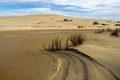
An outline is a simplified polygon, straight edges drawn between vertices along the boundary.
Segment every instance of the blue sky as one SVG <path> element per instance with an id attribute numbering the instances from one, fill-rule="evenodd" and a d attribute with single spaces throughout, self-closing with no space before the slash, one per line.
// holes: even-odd
<path id="1" fill-rule="evenodd" d="M 69 16 L 73 17 L 84 18 L 91 18 L 98 19 L 115 20 L 120 20 L 120 0 L 0 0 L 0 16 L 19 16 L 24 15 L 41 14 L 56 14 Z"/>

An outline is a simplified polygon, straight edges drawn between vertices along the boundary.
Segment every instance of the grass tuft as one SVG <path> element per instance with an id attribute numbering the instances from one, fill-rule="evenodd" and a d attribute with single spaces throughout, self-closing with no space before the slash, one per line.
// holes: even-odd
<path id="1" fill-rule="evenodd" d="M 84 37 L 81 34 L 79 35 L 74 34 L 74 35 L 70 35 L 70 37 L 67 37 L 66 41 L 65 41 L 65 46 L 62 46 L 64 44 L 64 42 L 62 42 L 63 41 L 63 39 L 60 39 L 58 38 L 52 41 L 48 45 L 43 45 L 44 49 L 49 51 L 57 51 L 58 50 L 68 49 L 71 45 L 69 44 L 71 42 L 72 43 L 72 46 L 79 45 L 82 44 L 84 40 Z M 63 43 L 63 44 L 62 43 Z M 47 47 L 46 47 L 47 46 Z"/>
<path id="2" fill-rule="evenodd" d="M 47 45 L 49 47 L 45 47 L 45 45 L 43 46 L 45 50 L 53 51 L 57 50 L 61 50 L 61 45 L 62 39 L 59 40 L 58 38 L 52 41 Z"/>
<path id="3" fill-rule="evenodd" d="M 119 37 L 119 29 L 116 28 L 116 30 L 113 30 L 110 35 L 113 36 Z"/>
<path id="4" fill-rule="evenodd" d="M 83 43 L 84 39 L 84 38 L 81 34 L 79 35 L 73 34 L 75 35 L 71 35 L 70 38 L 70 40 L 73 46 L 78 45 Z"/>

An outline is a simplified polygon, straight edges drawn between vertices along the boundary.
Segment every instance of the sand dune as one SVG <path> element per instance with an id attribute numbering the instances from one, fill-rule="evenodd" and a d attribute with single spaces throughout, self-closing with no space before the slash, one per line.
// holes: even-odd
<path id="1" fill-rule="evenodd" d="M 46 14 L 44 15 L 36 15 L 20 16 L 16 16 L 0 17 L 0 80 L 120 80 L 120 47 L 120 37 L 116 37 L 110 36 L 110 32 L 106 32 L 99 34 L 95 34 L 94 29 L 110 28 L 114 28 L 118 27 L 119 29 L 119 26 L 115 26 L 115 24 L 119 24 L 115 21 L 102 20 L 92 19 L 82 19 L 59 15 Z M 81 34 L 85 36 L 85 41 L 82 45 L 74 46 L 76 47 L 71 47 L 67 50 L 50 51 L 44 50 L 43 45 L 43 43 L 48 43 L 57 38 L 62 39 L 63 39 L 62 43 L 64 44 L 67 37 L 69 37 L 71 33 L 80 34 Z M 93 21 L 97 21 L 100 25 L 93 25 Z M 64 31 L 62 32 L 57 32 L 59 31 Z M 106 24 L 108 25 L 103 25 Z"/>
<path id="2" fill-rule="evenodd" d="M 20 16 L 12 16 L 4 17 L 0 17 L 0 31 L 17 30 L 36 30 L 51 29 L 79 29 L 78 27 L 79 26 L 84 26 L 81 28 L 80 29 L 93 29 L 106 28 L 110 27 L 111 28 L 119 27 L 120 26 L 115 26 L 115 24 L 119 24 L 115 21 L 104 20 L 90 19 L 85 19 L 75 18 L 66 16 L 58 15 L 48 14 L 45 14 L 41 15 L 36 15 Z M 93 25 L 93 22 L 96 21 L 100 24 L 98 25 Z M 64 19 L 66 19 L 69 21 L 64 21 Z"/>

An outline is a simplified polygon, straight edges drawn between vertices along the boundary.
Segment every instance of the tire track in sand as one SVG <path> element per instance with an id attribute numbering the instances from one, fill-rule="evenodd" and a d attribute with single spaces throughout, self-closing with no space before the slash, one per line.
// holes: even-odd
<path id="1" fill-rule="evenodd" d="M 120 80 L 116 74 L 111 70 L 102 64 L 101 64 L 91 57 L 81 52 L 76 49 L 70 49 L 66 50 L 61 50 L 53 52 L 51 51 L 46 51 L 46 55 L 50 57 L 52 61 L 54 59 L 57 65 L 53 67 L 56 69 L 52 71 L 48 71 L 44 77 L 45 78 L 39 79 L 42 80 Z M 52 67 L 53 65 L 54 64 L 49 65 Z M 51 73 L 53 74 L 50 74 Z"/>

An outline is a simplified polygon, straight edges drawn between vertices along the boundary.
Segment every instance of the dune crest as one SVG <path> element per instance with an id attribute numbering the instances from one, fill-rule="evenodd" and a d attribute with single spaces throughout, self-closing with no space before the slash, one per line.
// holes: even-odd
<path id="1" fill-rule="evenodd" d="M 51 29 L 94 29 L 109 28 L 107 27 L 113 28 L 118 27 L 120 27 L 115 25 L 118 24 L 116 21 L 103 20 L 95 19 L 83 19 L 71 17 L 59 15 L 47 14 L 42 14 L 40 15 L 35 15 L 19 16 L 14 16 L 0 17 L 0 31 L 4 31 L 19 30 L 36 30 Z"/>

